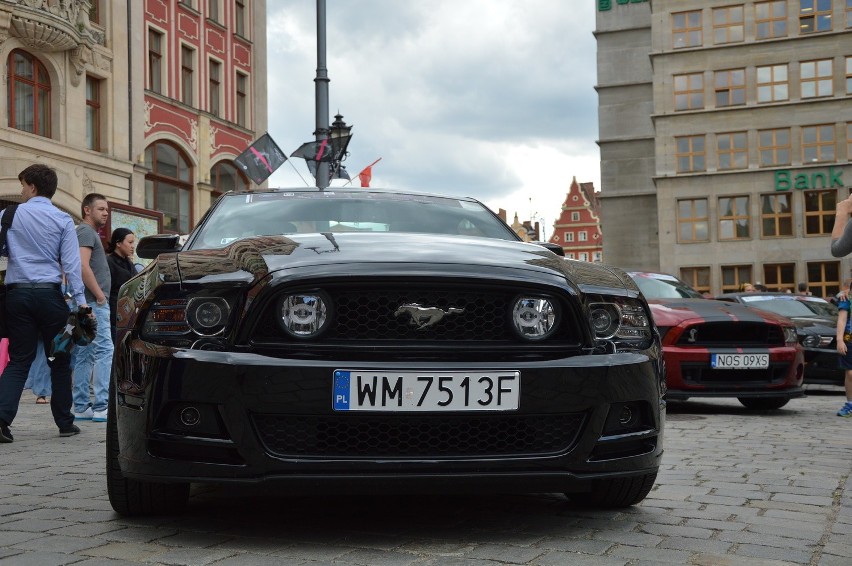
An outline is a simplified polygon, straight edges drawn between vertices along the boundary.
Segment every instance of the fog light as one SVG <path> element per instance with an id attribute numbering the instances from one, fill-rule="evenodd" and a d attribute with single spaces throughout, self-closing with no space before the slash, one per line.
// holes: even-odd
<path id="1" fill-rule="evenodd" d="M 198 425 L 201 420 L 201 416 L 199 411 L 194 407 L 186 407 L 181 411 L 180 416 L 180 420 L 182 424 L 188 427 L 192 427 Z"/>
<path id="2" fill-rule="evenodd" d="M 629 405 L 624 405 L 619 416 L 619 423 L 621 426 L 628 427 L 633 425 L 635 419 L 634 414 Z"/>

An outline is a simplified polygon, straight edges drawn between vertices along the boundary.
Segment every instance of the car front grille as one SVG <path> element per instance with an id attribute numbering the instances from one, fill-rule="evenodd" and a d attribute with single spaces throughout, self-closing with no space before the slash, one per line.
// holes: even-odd
<path id="1" fill-rule="evenodd" d="M 253 421 L 261 441 L 269 453 L 279 457 L 354 458 L 358 459 L 381 458 L 417 459 L 422 458 L 480 458 L 515 455 L 520 456 L 548 455 L 567 452 L 574 446 L 584 422 L 584 414 L 532 415 L 476 415 L 466 414 L 425 416 L 421 415 L 355 415 L 351 414 L 328 416 L 253 414 Z"/>
<path id="2" fill-rule="evenodd" d="M 682 378 L 687 384 L 705 386 L 710 388 L 717 387 L 728 387 L 738 385 L 766 385 L 783 383 L 790 368 L 790 363 L 773 363 L 766 369 L 713 369 L 706 363 L 680 363 L 680 369 Z"/>
<path id="3" fill-rule="evenodd" d="M 685 346 L 710 347 L 776 347 L 785 345 L 783 330 L 779 325 L 756 322 L 732 321 L 730 322 L 720 322 L 702 323 L 691 325 L 683 331 L 678 340 L 676 345 Z"/>
<path id="4" fill-rule="evenodd" d="M 372 341 L 390 341 L 401 343 L 418 341 L 457 342 L 517 341 L 516 336 L 510 326 L 510 310 L 516 296 L 521 293 L 531 293 L 528 289 L 513 289 L 506 286 L 461 285 L 413 285 L 403 282 L 392 284 L 380 284 L 341 286 L 322 286 L 323 290 L 330 296 L 333 307 L 332 325 L 317 343 L 346 343 Z M 400 306 L 414 303 L 427 307 L 436 307 L 446 312 L 453 308 L 462 311 L 447 314 L 436 324 L 421 329 L 412 323 L 409 315 L 395 315 Z M 260 341 L 278 341 L 289 339 L 276 322 L 276 308 L 270 305 L 256 328 L 253 338 Z M 579 335 L 571 310 L 560 302 L 559 307 L 563 314 L 559 331 L 553 336 L 552 340 L 577 342 Z"/>

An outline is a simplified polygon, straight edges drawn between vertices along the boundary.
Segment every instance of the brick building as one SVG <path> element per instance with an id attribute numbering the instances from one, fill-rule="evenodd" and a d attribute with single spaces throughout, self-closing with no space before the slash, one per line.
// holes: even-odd
<path id="1" fill-rule="evenodd" d="M 560 215 L 553 225 L 553 233 L 548 242 L 561 245 L 567 258 L 578 259 L 584 261 L 603 262 L 603 241 L 600 220 L 600 203 L 592 183 L 578 183 L 574 176 L 565 200 L 562 205 Z"/>

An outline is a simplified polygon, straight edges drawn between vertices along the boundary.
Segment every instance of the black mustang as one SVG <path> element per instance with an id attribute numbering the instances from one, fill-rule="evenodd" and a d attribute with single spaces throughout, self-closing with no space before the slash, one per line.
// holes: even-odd
<path id="1" fill-rule="evenodd" d="M 468 491 L 563 492 L 578 505 L 624 507 L 642 501 L 653 486 L 662 456 L 664 381 L 659 338 L 647 304 L 633 281 L 620 269 L 565 259 L 544 245 L 521 242 L 508 226 L 482 204 L 471 199 L 365 189 L 255 191 L 226 194 L 218 200 L 181 247 L 175 234 L 141 238 L 136 253 L 155 261 L 121 288 L 107 430 L 107 481 L 111 506 L 122 515 L 178 512 L 187 505 L 190 482 L 283 482 L 295 490 Z"/>

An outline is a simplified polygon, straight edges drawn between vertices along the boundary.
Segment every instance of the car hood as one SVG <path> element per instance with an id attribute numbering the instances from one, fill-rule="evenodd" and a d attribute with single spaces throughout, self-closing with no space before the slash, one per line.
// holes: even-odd
<path id="1" fill-rule="evenodd" d="M 609 287 L 638 290 L 633 283 L 621 270 L 587 262 L 567 260 L 536 244 L 485 238 L 396 233 L 325 233 L 259 237 L 242 239 L 220 249 L 192 250 L 158 256 L 156 268 L 161 282 L 254 284 L 269 274 L 280 270 L 304 267 L 335 265 L 335 274 L 347 274 L 346 265 L 383 264 L 427 264 L 456 265 L 464 269 L 495 268 L 516 268 L 568 278 L 582 288 Z"/>
<path id="2" fill-rule="evenodd" d="M 689 321 L 714 322 L 722 322 L 739 321 L 777 323 L 787 326 L 792 325 L 790 320 L 773 313 L 750 308 L 740 304 L 709 299 L 648 299 L 656 326 L 670 327 Z"/>
<path id="3" fill-rule="evenodd" d="M 830 318 L 816 317 L 790 317 L 798 328 L 811 333 L 834 334 L 836 330 L 836 321 Z"/>

